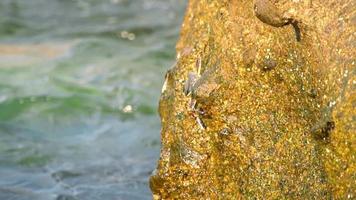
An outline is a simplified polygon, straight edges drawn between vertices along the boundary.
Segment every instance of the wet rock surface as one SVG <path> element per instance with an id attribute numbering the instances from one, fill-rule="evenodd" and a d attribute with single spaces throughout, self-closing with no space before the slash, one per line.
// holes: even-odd
<path id="1" fill-rule="evenodd" d="M 355 3 L 351 1 L 285 1 L 257 1 L 236 0 L 208 1 L 190 0 L 182 27 L 181 38 L 177 45 L 177 63 L 167 73 L 159 107 L 162 123 L 162 146 L 157 171 L 149 180 L 154 199 L 356 199 L 355 154 L 356 134 L 355 111 L 355 84 Z M 260 8 L 276 10 L 267 17 L 265 11 L 256 13 L 256 2 Z M 298 27 L 286 25 L 283 19 L 291 19 L 290 23 L 298 22 Z M 194 81 L 188 79 L 195 72 Z"/>

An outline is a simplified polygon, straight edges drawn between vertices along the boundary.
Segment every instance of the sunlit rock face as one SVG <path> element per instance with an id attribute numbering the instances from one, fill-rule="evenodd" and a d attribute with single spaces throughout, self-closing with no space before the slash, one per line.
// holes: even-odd
<path id="1" fill-rule="evenodd" d="M 190 0 L 182 27 L 181 38 L 177 45 L 177 62 L 167 73 L 161 96 L 159 109 L 162 121 L 162 149 L 157 171 L 149 180 L 154 199 L 350 199 L 356 198 L 355 149 L 356 142 L 355 45 L 355 1 L 343 0 L 278 0 L 274 1 L 260 0 Z"/>

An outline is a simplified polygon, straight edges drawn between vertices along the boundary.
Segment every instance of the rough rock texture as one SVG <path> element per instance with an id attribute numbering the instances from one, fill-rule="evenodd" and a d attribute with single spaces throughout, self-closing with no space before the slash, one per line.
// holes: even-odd
<path id="1" fill-rule="evenodd" d="M 356 199 L 356 151 L 356 106 L 355 46 L 356 2 L 351 0 L 255 0 L 190 0 L 182 28 L 181 37 L 177 45 L 177 63 L 167 73 L 162 92 L 159 109 L 162 121 L 162 149 L 157 171 L 149 180 L 154 199 Z"/>

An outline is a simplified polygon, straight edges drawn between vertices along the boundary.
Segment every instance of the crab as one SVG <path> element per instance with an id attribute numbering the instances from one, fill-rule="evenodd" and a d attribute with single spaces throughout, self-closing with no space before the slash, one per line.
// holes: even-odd
<path id="1" fill-rule="evenodd" d="M 199 57 L 196 61 L 196 72 L 189 72 L 188 74 L 188 78 L 185 82 L 184 87 L 184 91 L 183 91 L 186 96 L 190 97 L 190 99 L 188 107 L 189 114 L 195 119 L 200 129 L 204 130 L 207 128 L 206 127 L 202 119 L 201 120 L 201 116 L 205 114 L 205 112 L 198 108 L 196 99 L 194 97 L 193 93 L 194 93 L 193 89 L 196 83 L 199 79 L 201 76 L 201 58 Z"/>
<path id="2" fill-rule="evenodd" d="M 188 78 L 185 82 L 184 87 L 184 94 L 187 96 L 192 96 L 193 88 L 198 79 L 201 77 L 201 58 L 199 57 L 196 61 L 196 71 L 194 72 L 189 72 L 188 74 Z"/>
<path id="3" fill-rule="evenodd" d="M 283 13 L 269 0 L 255 0 L 254 5 L 254 12 L 257 18 L 264 23 L 274 27 L 282 27 L 288 25 L 292 25 L 295 31 L 296 39 L 299 43 L 301 40 L 301 31 L 298 25 L 298 21 L 291 16 L 290 15 L 292 14 L 287 13 Z"/>
<path id="4" fill-rule="evenodd" d="M 195 99 L 192 99 L 190 102 L 189 108 L 189 112 L 188 112 L 194 119 L 195 117 L 196 122 L 198 125 L 200 129 L 204 130 L 206 129 L 206 125 L 205 124 L 201 118 L 204 114 L 205 116 L 205 112 L 197 107 L 197 103 Z"/>

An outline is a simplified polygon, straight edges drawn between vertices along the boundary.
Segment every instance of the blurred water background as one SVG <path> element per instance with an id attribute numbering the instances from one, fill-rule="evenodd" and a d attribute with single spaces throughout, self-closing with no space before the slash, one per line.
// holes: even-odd
<path id="1" fill-rule="evenodd" d="M 0 0 L 0 200 L 119 200 L 152 199 L 148 184 L 148 177 L 156 166 L 160 145 L 160 123 L 156 109 L 165 72 L 175 59 L 175 46 L 186 3 L 186 0 Z"/>

